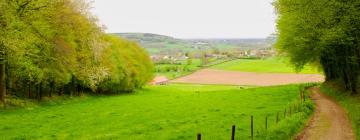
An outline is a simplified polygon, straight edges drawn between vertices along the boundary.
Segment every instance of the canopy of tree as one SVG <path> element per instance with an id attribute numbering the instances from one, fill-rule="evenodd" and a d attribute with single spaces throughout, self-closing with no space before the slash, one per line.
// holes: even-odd
<path id="1" fill-rule="evenodd" d="M 276 8 L 278 15 L 277 27 L 279 32 L 279 37 L 276 45 L 278 49 L 291 57 L 291 60 L 298 70 L 308 63 L 314 63 L 321 66 L 328 81 L 340 81 L 345 89 L 349 90 L 353 93 L 357 92 L 358 79 L 360 67 L 360 1 L 358 0 L 276 0 L 274 4 Z"/>
<path id="2" fill-rule="evenodd" d="M 6 85 L 8 93 L 15 95 L 34 98 L 35 97 L 41 98 L 42 92 L 51 93 L 67 94 L 78 93 L 85 90 L 89 90 L 100 93 L 114 93 L 122 91 L 131 91 L 144 85 L 152 78 L 153 66 L 148 54 L 137 44 L 114 36 L 106 35 L 102 29 L 98 26 L 96 17 L 92 16 L 89 11 L 89 4 L 84 0 L 0 0 L 0 47 L 5 53 L 4 57 L 6 61 Z"/>

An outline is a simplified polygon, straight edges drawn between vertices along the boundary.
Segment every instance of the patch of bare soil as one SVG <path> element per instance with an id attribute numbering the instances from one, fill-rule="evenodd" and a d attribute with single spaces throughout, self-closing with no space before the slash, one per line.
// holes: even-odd
<path id="1" fill-rule="evenodd" d="M 311 98 L 315 102 L 316 106 L 315 114 L 311 120 L 308 125 L 295 139 L 298 140 L 355 140 L 350 121 L 342 107 L 329 97 L 323 94 L 318 87 L 315 87 L 310 89 L 312 93 Z"/>
<path id="2" fill-rule="evenodd" d="M 243 72 L 229 71 L 209 69 L 202 69 L 190 75 L 173 80 L 170 82 L 177 83 L 182 83 L 205 84 L 209 84 L 232 85 L 240 85 L 263 86 L 270 86 L 279 85 L 294 84 L 301 83 L 316 82 L 320 82 L 324 81 L 324 76 L 317 74 L 296 74 L 274 73 L 261 73 Z"/>

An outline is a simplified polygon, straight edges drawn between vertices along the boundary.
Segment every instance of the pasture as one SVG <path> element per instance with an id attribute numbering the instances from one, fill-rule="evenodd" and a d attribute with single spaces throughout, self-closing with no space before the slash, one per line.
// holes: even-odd
<path id="1" fill-rule="evenodd" d="M 224 70 L 237 71 L 248 72 L 269 73 L 296 73 L 296 72 L 289 62 L 287 58 L 279 57 L 271 57 L 273 58 L 259 59 L 240 59 L 221 64 L 210 67 L 214 69 Z M 306 66 L 303 70 L 298 73 L 307 74 L 314 74 L 321 73 L 314 67 L 310 66 Z"/>
<path id="2" fill-rule="evenodd" d="M 290 139 L 303 125 L 310 113 L 303 105 L 303 109 L 308 111 L 297 113 L 294 115 L 284 114 L 284 109 L 290 107 L 299 100 L 299 86 L 293 85 L 270 87 L 248 88 L 236 86 L 219 86 L 176 84 L 163 86 L 150 86 L 131 94 L 124 94 L 115 96 L 87 96 L 75 98 L 69 101 L 57 103 L 46 101 L 40 105 L 19 109 L 0 111 L 0 139 L 132 139 L 136 140 L 153 139 L 162 139 L 166 140 L 177 139 L 195 139 L 198 132 L 201 132 L 204 140 L 215 139 L 230 139 L 231 126 L 236 124 L 236 139 L 248 139 L 250 135 L 250 116 L 254 115 L 254 133 L 256 139 L 263 139 L 267 138 L 276 139 Z M 265 115 L 269 118 L 268 123 L 269 127 L 268 131 L 264 131 Z M 275 117 L 277 112 L 280 112 L 280 122 L 275 125 Z M 284 115 L 289 116 L 284 120 Z"/>

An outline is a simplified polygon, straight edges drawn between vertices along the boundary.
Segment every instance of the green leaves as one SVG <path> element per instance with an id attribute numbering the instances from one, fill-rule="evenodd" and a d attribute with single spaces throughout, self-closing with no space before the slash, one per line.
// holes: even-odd
<path id="1" fill-rule="evenodd" d="M 58 91 L 65 89 L 75 90 L 74 86 L 84 89 L 90 89 L 94 91 L 131 91 L 144 85 L 152 78 L 153 66 L 149 57 L 143 49 L 135 43 L 118 38 L 107 36 L 97 24 L 96 18 L 89 13 L 89 4 L 84 0 L 0 0 L 0 41 L 4 43 L 8 64 L 8 72 L 7 76 L 10 81 L 17 82 L 9 85 L 16 85 L 19 87 L 8 87 L 24 95 L 29 82 L 39 86 L 40 82 L 45 89 L 53 88 L 50 83 L 55 83 Z M 39 90 L 29 86 L 29 95 L 32 90 Z"/>
<path id="2" fill-rule="evenodd" d="M 279 15 L 277 25 L 279 33 L 279 38 L 276 47 L 282 52 L 287 54 L 291 58 L 291 62 L 295 65 L 297 69 L 301 69 L 305 64 L 310 63 L 321 64 L 328 81 L 331 80 L 341 79 L 345 88 L 356 92 L 356 85 L 359 73 L 360 47 L 359 43 L 360 13 L 357 7 L 360 3 L 359 1 L 325 0 L 319 0 L 315 1 L 307 0 L 277 0 L 274 4 Z"/>

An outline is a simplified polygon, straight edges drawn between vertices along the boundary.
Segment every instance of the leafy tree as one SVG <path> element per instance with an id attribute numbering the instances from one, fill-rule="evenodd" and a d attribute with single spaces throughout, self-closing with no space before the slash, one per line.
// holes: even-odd
<path id="1" fill-rule="evenodd" d="M 135 43 L 107 35 L 103 31 L 98 25 L 96 18 L 89 13 L 89 3 L 84 0 L 0 0 L 0 44 L 3 46 L 1 51 L 5 51 L 6 67 L 6 85 L 9 91 L 15 96 L 19 96 L 40 99 L 46 93 L 50 96 L 56 92 L 60 95 L 67 94 L 73 95 L 78 94 L 84 90 L 93 91 L 107 91 L 111 92 L 126 91 L 131 91 L 144 85 L 152 78 L 153 66 L 149 57 L 144 50 Z"/>
<path id="2" fill-rule="evenodd" d="M 279 17 L 277 24 L 279 35 L 276 47 L 284 53 L 290 56 L 291 60 L 298 70 L 302 69 L 305 64 L 310 63 L 316 64 L 321 66 L 325 74 L 327 81 L 340 80 L 344 88 L 351 91 L 353 93 L 357 93 L 357 85 L 360 67 L 360 47 L 359 43 L 360 39 L 360 1 L 354 0 L 319 0 L 315 1 L 309 0 L 277 0 L 274 4 L 277 10 Z"/>

